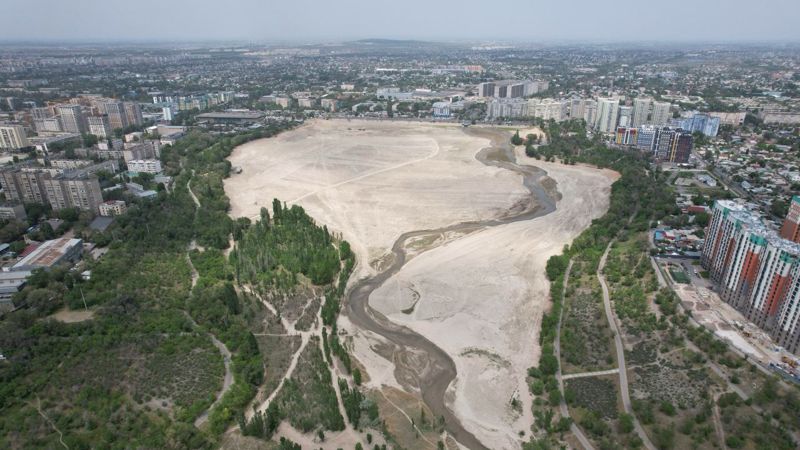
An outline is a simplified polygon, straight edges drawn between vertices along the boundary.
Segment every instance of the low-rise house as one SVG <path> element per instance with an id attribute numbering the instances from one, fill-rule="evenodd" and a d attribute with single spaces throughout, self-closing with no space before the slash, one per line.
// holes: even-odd
<path id="1" fill-rule="evenodd" d="M 99 214 L 105 217 L 118 216 L 124 214 L 127 210 L 127 206 L 125 201 L 119 200 L 110 200 L 105 202 L 104 202 L 99 205 Z"/>

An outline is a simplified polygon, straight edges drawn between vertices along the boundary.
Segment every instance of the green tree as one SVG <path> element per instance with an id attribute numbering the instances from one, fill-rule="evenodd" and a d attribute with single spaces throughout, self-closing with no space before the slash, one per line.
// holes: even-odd
<path id="1" fill-rule="evenodd" d="M 627 434 L 632 432 L 634 428 L 633 416 L 629 414 L 625 413 L 621 413 L 619 416 L 619 431 L 622 433 Z"/>
<path id="2" fill-rule="evenodd" d="M 523 143 L 523 139 L 520 137 L 519 130 L 517 130 L 514 135 L 511 139 L 511 143 L 514 145 L 522 145 Z"/>

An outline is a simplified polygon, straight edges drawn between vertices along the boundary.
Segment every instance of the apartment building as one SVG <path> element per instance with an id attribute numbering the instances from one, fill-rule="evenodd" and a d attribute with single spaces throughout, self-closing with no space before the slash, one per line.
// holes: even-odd
<path id="1" fill-rule="evenodd" d="M 108 116 L 109 123 L 112 130 L 126 128 L 129 124 L 127 118 L 125 106 L 122 102 L 111 101 L 109 102 L 105 102 L 100 105 L 101 112 Z"/>
<path id="2" fill-rule="evenodd" d="M 23 126 L 14 124 L 0 124 L 0 149 L 5 150 L 16 150 L 27 147 L 31 145 L 27 138 L 25 130 Z"/>
<path id="3" fill-rule="evenodd" d="M 525 99 L 519 98 L 500 98 L 491 100 L 487 106 L 487 117 L 491 119 L 498 118 L 517 118 L 528 117 L 528 103 Z"/>
<path id="4" fill-rule="evenodd" d="M 88 116 L 88 123 L 89 133 L 104 139 L 113 136 L 111 127 L 109 119 L 107 115 L 102 115 L 98 116 Z"/>
<path id="5" fill-rule="evenodd" d="M 781 237 L 796 243 L 800 243 L 800 197 L 796 196 L 793 196 L 787 216 L 784 220 L 780 232 Z"/>
<path id="6" fill-rule="evenodd" d="M 720 200 L 715 203 L 708 228 L 701 263 L 709 272 L 711 279 L 718 285 L 721 298 L 739 311 L 747 318 L 770 334 L 777 344 L 796 354 L 800 348 L 800 262 L 800 244 L 784 239 L 764 226 L 759 217 L 747 210 L 744 206 L 728 200 Z"/>
<path id="7" fill-rule="evenodd" d="M 686 132 L 681 129 L 674 129 L 666 127 L 659 129 L 654 144 L 654 154 L 657 160 L 664 162 L 683 163 L 688 163 L 693 146 L 693 137 L 691 133 Z"/>
<path id="8" fill-rule="evenodd" d="M 619 111 L 619 100 L 615 98 L 598 98 L 597 103 L 597 116 L 594 125 L 595 130 L 602 133 L 613 133 L 616 131 Z"/>
<path id="9" fill-rule="evenodd" d="M 633 100 L 632 123 L 631 121 L 631 127 L 637 128 L 646 124 L 647 124 L 652 106 L 652 98 L 638 97 Z"/>
<path id="10" fill-rule="evenodd" d="M 129 126 L 134 125 L 138 126 L 144 123 L 143 117 L 140 105 L 135 102 L 124 102 L 123 104 L 125 115 L 126 121 Z"/>
<path id="11" fill-rule="evenodd" d="M 671 110 L 672 105 L 668 102 L 654 102 L 652 107 L 652 111 L 651 118 L 649 123 L 657 126 L 663 126 L 667 125 L 672 117 Z"/>
<path id="12" fill-rule="evenodd" d="M 160 161 L 156 159 L 148 159 L 144 160 L 135 160 L 127 161 L 128 170 L 132 172 L 143 173 L 150 173 L 154 174 L 162 172 L 162 167 Z"/>
<path id="13" fill-rule="evenodd" d="M 101 189 L 97 177 L 82 170 L 68 172 L 58 175 L 54 175 L 46 171 L 28 171 L 17 168 L 12 168 L 0 172 L 0 184 L 4 190 L 7 200 L 17 203 L 49 203 L 54 210 L 74 207 L 84 210 L 96 212 L 102 200 Z"/>
<path id="14" fill-rule="evenodd" d="M 82 134 L 87 132 L 87 123 L 81 107 L 80 105 L 75 105 L 72 104 L 68 105 L 60 105 L 57 107 L 57 111 L 60 117 L 62 127 L 64 132 Z"/>

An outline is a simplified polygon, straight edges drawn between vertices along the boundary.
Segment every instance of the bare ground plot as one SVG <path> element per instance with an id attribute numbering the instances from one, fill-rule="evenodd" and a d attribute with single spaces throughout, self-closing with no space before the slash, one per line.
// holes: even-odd
<path id="1" fill-rule="evenodd" d="M 536 162 L 555 180 L 560 198 L 555 212 L 539 219 L 495 227 L 464 236 L 452 236 L 416 243 L 413 259 L 370 298 L 370 304 L 390 318 L 425 336 L 454 358 L 458 375 L 448 394 L 450 406 L 467 429 L 491 447 L 519 448 L 519 431 L 527 432 L 532 424 L 531 400 L 526 381 L 526 371 L 538 358 L 538 328 L 550 288 L 543 270 L 548 257 L 557 253 L 606 209 L 614 173 L 584 167 Z M 245 171 L 226 180 L 226 191 L 231 199 L 233 216 L 254 216 L 275 197 L 301 205 L 318 221 L 350 241 L 359 261 L 355 279 L 387 265 L 383 259 L 396 237 L 406 231 L 437 228 L 455 223 L 495 218 L 530 200 L 518 173 L 481 164 L 474 155 L 488 145 L 488 139 L 467 135 L 459 126 L 390 122 L 316 121 L 299 129 L 237 148 L 231 158 L 232 164 L 244 167 Z M 354 336 L 354 355 L 367 367 L 372 385 L 398 385 L 392 361 L 375 353 L 382 340 L 340 325 Z M 514 397 L 523 404 L 520 410 L 511 406 Z M 516 158 L 535 163 L 520 151 Z M 418 292 L 417 303 L 409 302 Z"/>
<path id="2" fill-rule="evenodd" d="M 465 426 L 490 447 L 514 448 L 519 445 L 519 432 L 527 433 L 532 425 L 531 399 L 526 382 L 527 369 L 538 360 L 538 329 L 549 291 L 544 269 L 547 259 L 558 252 L 607 208 L 607 192 L 614 177 L 609 173 L 588 168 L 536 162 L 557 182 L 562 197 L 555 212 L 536 219 L 494 227 L 468 235 L 421 254 L 407 264 L 370 297 L 371 305 L 395 321 L 411 328 L 427 337 L 453 357 L 458 374 L 452 387 L 454 411 Z M 516 399 L 522 408 L 513 408 Z"/>
<path id="3" fill-rule="evenodd" d="M 362 270 L 385 253 L 397 236 L 406 231 L 434 228 L 458 222 L 491 218 L 528 196 L 519 176 L 507 170 L 486 166 L 475 160 L 474 155 L 488 144 L 488 140 L 466 135 L 459 126 L 422 123 L 320 120 L 270 139 L 255 141 L 236 148 L 230 159 L 232 165 L 245 167 L 244 172 L 225 180 L 225 190 L 231 201 L 231 216 L 256 216 L 262 206 L 268 206 L 274 198 L 301 205 L 317 220 L 343 235 L 352 245 Z"/>
<path id="4" fill-rule="evenodd" d="M 49 316 L 56 320 L 65 323 L 76 323 L 81 322 L 92 319 L 94 316 L 95 310 L 72 310 L 68 308 L 64 308 Z"/>

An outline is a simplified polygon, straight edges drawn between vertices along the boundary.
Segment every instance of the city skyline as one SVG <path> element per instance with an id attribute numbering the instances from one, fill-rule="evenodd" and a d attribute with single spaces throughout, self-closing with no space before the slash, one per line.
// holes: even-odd
<path id="1" fill-rule="evenodd" d="M 482 4 L 478 2 L 439 2 L 435 4 L 414 0 L 393 7 L 385 2 L 368 2 L 361 0 L 348 0 L 332 4 L 304 1 L 268 5 L 252 0 L 242 0 L 223 4 L 179 1 L 166 4 L 152 0 L 144 0 L 136 3 L 89 0 L 78 9 L 69 3 L 51 0 L 13 1 L 3 7 L 8 19 L 0 33 L 0 42 L 157 42 L 266 41 L 281 42 L 342 40 L 372 38 L 471 41 L 494 40 L 518 41 L 623 42 L 799 42 L 800 34 L 792 20 L 800 14 L 800 4 L 787 0 L 766 0 L 755 10 L 741 0 L 697 3 L 681 0 L 669 3 L 668 10 L 686 13 L 677 15 L 667 14 L 663 2 L 641 1 L 630 13 L 585 0 L 568 4 L 503 0 L 491 6 L 495 13 L 514 10 L 514 14 L 503 14 L 502 22 L 493 22 L 490 17 L 480 15 Z M 564 17 L 569 17 L 570 26 L 563 27 Z M 640 16 L 647 20 L 624 20 Z"/>

